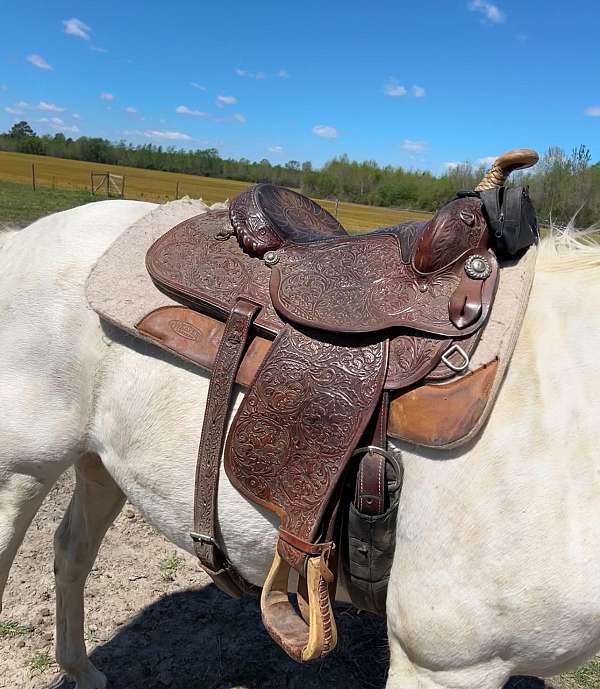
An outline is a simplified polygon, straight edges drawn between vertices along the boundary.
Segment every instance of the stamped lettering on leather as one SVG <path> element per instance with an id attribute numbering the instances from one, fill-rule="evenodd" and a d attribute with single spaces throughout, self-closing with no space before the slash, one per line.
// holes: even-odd
<path id="1" fill-rule="evenodd" d="M 169 326 L 174 333 L 183 338 L 194 341 L 198 341 L 203 334 L 191 324 L 181 320 L 174 319 L 169 322 Z"/>

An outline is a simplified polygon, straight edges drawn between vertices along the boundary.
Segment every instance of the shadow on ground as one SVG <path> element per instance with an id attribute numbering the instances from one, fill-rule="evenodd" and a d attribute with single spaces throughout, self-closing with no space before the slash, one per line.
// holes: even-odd
<path id="1" fill-rule="evenodd" d="M 258 598 L 246 597 L 240 601 L 229 599 L 212 585 L 198 590 L 183 591 L 165 597 L 142 611 L 110 640 L 96 649 L 91 656 L 92 662 L 107 675 L 110 689 L 231 689 L 241 687 L 248 689 L 384 689 L 388 662 L 385 623 L 375 616 L 350 614 L 342 608 L 337 609 L 339 640 L 338 647 L 327 659 L 300 666 L 290 659 L 274 644 L 261 625 Z M 544 682 L 527 678 L 515 678 L 504 689 L 544 689 Z"/>

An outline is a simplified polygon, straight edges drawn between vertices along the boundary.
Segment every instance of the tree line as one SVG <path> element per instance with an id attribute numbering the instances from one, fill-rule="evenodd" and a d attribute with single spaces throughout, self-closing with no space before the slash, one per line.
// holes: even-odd
<path id="1" fill-rule="evenodd" d="M 0 150 L 38 154 L 94 162 L 252 182 L 267 182 L 300 189 L 306 194 L 320 198 L 336 198 L 363 204 L 423 210 L 433 210 L 454 196 L 457 191 L 473 188 L 485 173 L 485 169 L 468 163 L 453 166 L 438 176 L 426 171 L 410 170 L 400 167 L 378 165 L 375 161 L 352 161 L 345 155 L 334 158 L 319 169 L 313 168 L 311 162 L 291 160 L 284 164 L 273 164 L 266 159 L 256 161 L 220 157 L 216 148 L 186 150 L 149 144 L 135 146 L 124 141 L 115 142 L 95 137 L 71 138 L 61 134 L 37 136 L 27 122 L 21 121 L 0 137 Z M 546 222 L 566 223 L 577 214 L 577 226 L 587 226 L 600 220 L 600 163 L 592 164 L 589 149 L 582 144 L 569 153 L 557 147 L 549 147 L 533 171 L 513 175 L 513 182 L 529 186 L 539 217 Z"/>

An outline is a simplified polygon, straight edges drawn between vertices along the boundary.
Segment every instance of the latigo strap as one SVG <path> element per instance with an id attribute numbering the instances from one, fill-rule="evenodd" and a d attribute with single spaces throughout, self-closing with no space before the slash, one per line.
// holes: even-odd
<path id="1" fill-rule="evenodd" d="M 211 577 L 219 588 L 233 597 L 239 597 L 249 587 L 231 565 L 217 541 L 217 490 L 221 456 L 228 414 L 237 372 L 248 340 L 250 326 L 260 307 L 241 298 L 234 307 L 226 325 L 216 357 L 210 384 L 196 467 L 194 506 L 194 531 L 190 534 L 194 542 L 194 547 L 201 566 Z"/>

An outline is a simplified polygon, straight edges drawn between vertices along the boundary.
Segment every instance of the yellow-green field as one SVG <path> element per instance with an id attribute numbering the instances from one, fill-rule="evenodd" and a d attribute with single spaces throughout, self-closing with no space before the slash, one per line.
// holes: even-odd
<path id="1" fill-rule="evenodd" d="M 247 187 L 249 183 L 228 180 L 118 166 L 105 165 L 51 157 L 14 153 L 0 152 L 0 180 L 32 185 L 32 164 L 35 165 L 36 182 L 39 187 L 60 190 L 90 191 L 90 172 L 119 174 L 125 176 L 125 198 L 162 202 L 174 200 L 179 182 L 179 197 L 186 195 L 196 198 L 203 198 L 208 204 L 232 198 Z M 428 218 L 431 214 L 414 211 L 405 211 L 340 202 L 337 215 L 339 220 L 348 229 L 367 229 L 392 224 L 414 218 Z M 335 202 L 321 201 L 322 205 L 331 212 L 335 212 Z M 98 196 L 103 199 L 106 193 L 104 189 Z"/>

